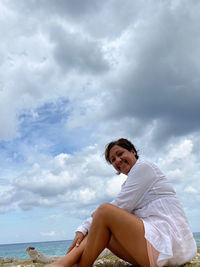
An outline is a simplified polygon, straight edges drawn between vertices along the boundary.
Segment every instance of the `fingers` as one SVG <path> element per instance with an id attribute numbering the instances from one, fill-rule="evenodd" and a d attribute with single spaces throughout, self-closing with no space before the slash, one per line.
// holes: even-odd
<path id="1" fill-rule="evenodd" d="M 67 254 L 76 246 L 76 240 L 74 239 L 71 245 L 67 251 L 66 255 Z"/>
<path id="2" fill-rule="evenodd" d="M 76 235 L 75 242 L 75 246 L 78 247 L 84 238 L 84 234 L 81 232 L 77 232 Z"/>
<path id="3" fill-rule="evenodd" d="M 77 248 L 80 244 L 82 240 L 81 238 L 78 238 L 76 242 L 76 246 Z"/>
<path id="4" fill-rule="evenodd" d="M 76 232 L 75 238 L 74 239 L 71 245 L 67 251 L 67 253 L 65 254 L 67 254 L 75 247 L 79 247 L 79 246 L 84 238 L 84 234 L 81 232 Z"/>
<path id="5" fill-rule="evenodd" d="M 72 243 L 72 244 L 68 249 L 66 254 L 68 254 L 75 246 L 75 239 Z"/>

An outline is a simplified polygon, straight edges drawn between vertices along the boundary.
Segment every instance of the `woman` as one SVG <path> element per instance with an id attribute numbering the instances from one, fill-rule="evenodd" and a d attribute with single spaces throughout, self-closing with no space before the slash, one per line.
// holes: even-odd
<path id="1" fill-rule="evenodd" d="M 103 203 L 92 215 L 92 217 L 83 222 L 78 228 L 74 240 L 65 257 L 50 266 L 73 266 L 76 262 L 79 267 L 91 266 L 101 252 L 105 247 L 109 248 L 114 254 L 134 265 L 155 267 L 170 264 L 183 264 L 190 261 L 196 255 L 197 249 L 193 236 L 183 210 L 172 187 L 169 183 L 164 175 L 155 164 L 139 158 L 136 150 L 133 144 L 126 139 L 122 138 L 108 144 L 105 151 L 105 159 L 120 173 L 126 174 L 127 178 L 115 200 L 110 203 Z"/>

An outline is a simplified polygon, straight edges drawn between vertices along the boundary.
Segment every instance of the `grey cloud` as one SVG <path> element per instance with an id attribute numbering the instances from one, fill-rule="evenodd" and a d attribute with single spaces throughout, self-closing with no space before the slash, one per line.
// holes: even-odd
<path id="1" fill-rule="evenodd" d="M 73 175 L 70 176 L 67 172 L 60 172 L 56 175 L 53 174 L 53 170 L 52 172 L 46 171 L 43 170 L 39 171 L 36 169 L 31 174 L 27 173 L 24 177 L 22 176 L 18 177 L 14 182 L 14 185 L 17 190 L 37 195 L 42 198 L 50 197 L 56 197 L 68 191 L 73 190 L 73 188 L 76 184 L 77 183 L 76 179 L 73 179 Z M 39 173 L 36 172 L 38 171 Z"/>
<path id="2" fill-rule="evenodd" d="M 200 33 L 199 4 L 189 6 L 180 5 L 176 10 L 165 9 L 165 5 L 159 10 L 157 15 L 150 20 L 148 18 L 132 35 L 132 42 L 129 43 L 129 51 L 125 52 L 129 55 L 129 59 L 130 64 L 124 74 L 111 85 L 112 89 L 110 96 L 105 101 L 108 113 L 104 116 L 115 119 L 124 118 L 135 118 L 141 124 L 150 125 L 157 121 L 154 133 L 157 140 L 164 141 L 173 136 L 180 136 L 200 130 L 199 123 L 200 106 L 199 103 L 200 98 L 199 81 L 199 76 L 200 66 L 196 59 L 200 57 Z"/>
<path id="3" fill-rule="evenodd" d="M 66 190 L 67 189 L 60 186 L 55 187 L 57 186 L 54 184 L 53 186 L 49 185 L 51 186 L 39 185 L 37 186 L 33 184 L 25 185 L 21 185 L 19 184 L 15 186 L 22 191 L 30 192 L 34 194 L 35 194 L 35 198 L 37 195 L 43 198 L 47 197 L 56 196 L 60 194 L 63 194 Z"/>
<path id="4" fill-rule="evenodd" d="M 70 1 L 72 0 L 63 1 L 61 0 L 56 2 L 52 0 L 48 1 L 49 0 L 45 0 L 41 2 L 44 8 L 52 12 L 56 12 L 64 16 L 65 17 L 66 15 L 74 19 L 74 18 L 79 19 L 83 18 L 84 16 L 98 11 L 104 4 L 105 0 L 104 0 L 100 2 L 97 0 L 92 1 L 92 2 L 88 0 L 84 1 L 78 0 Z"/>
<path id="5" fill-rule="evenodd" d="M 41 0 L 40 2 L 34 1 L 32 0 L 28 2 L 24 0 L 20 1 L 19 3 L 15 3 L 15 2 L 11 0 L 12 1 L 8 1 L 11 7 L 15 8 L 26 13 L 28 15 L 30 15 L 34 13 L 32 12 L 39 14 L 37 15 L 41 15 L 45 13 L 51 15 L 61 15 L 65 17 L 70 17 L 74 19 L 75 18 L 77 19 L 82 18 L 86 15 L 94 12 L 99 10 L 102 6 L 104 4 L 105 0 L 100 2 L 101 1 L 96 0 L 92 1 L 92 2 L 88 0 L 83 1 L 79 0 L 72 0 L 74 1 L 68 0 L 64 1 L 60 0 L 56 1 L 52 0 Z"/>
<path id="6" fill-rule="evenodd" d="M 10 1 L 10 5 L 12 9 L 18 10 L 21 14 L 22 11 L 26 16 L 38 18 L 41 20 L 45 21 L 45 20 L 49 21 L 53 19 L 54 23 L 57 18 L 62 18 L 66 24 L 72 23 L 75 27 L 75 24 L 80 30 L 80 28 L 94 36 L 98 38 L 105 38 L 116 37 L 122 33 L 127 27 L 137 20 L 140 11 L 143 7 L 140 1 L 135 1 L 127 0 L 126 2 L 119 0 L 118 1 L 114 0 L 106 1 L 104 0 L 100 1 L 96 0 L 92 1 L 86 0 L 87 1 L 75 0 L 62 1 L 44 0 L 39 2 L 35 1 L 23 1 L 23 0 L 16 4 L 14 1 Z"/>
<path id="7" fill-rule="evenodd" d="M 6 186 L 2 185 L 4 186 L 0 186 L 0 214 L 3 213 L 5 213 L 16 208 L 15 201 L 15 188 L 13 186 L 9 185 L 10 186 Z"/>
<path id="8" fill-rule="evenodd" d="M 125 1 L 117 0 L 106 1 L 106 3 L 101 6 L 101 9 L 87 17 L 87 20 L 83 23 L 85 31 L 89 32 L 93 36 L 97 38 L 105 38 L 109 40 L 113 39 L 118 38 L 125 32 L 126 32 L 129 27 L 133 27 L 138 21 L 140 14 L 140 12 L 143 7 L 140 1 L 133 1 L 129 0 Z"/>
<path id="9" fill-rule="evenodd" d="M 100 74 L 108 70 L 109 66 L 108 62 L 104 58 L 103 52 L 100 46 L 96 41 L 90 40 L 79 32 L 75 33 L 70 33 L 58 26 L 53 26 L 50 31 L 51 40 L 54 44 L 54 54 L 56 61 L 61 68 L 64 72 L 72 70 L 78 70 L 79 72 L 95 74 Z"/>

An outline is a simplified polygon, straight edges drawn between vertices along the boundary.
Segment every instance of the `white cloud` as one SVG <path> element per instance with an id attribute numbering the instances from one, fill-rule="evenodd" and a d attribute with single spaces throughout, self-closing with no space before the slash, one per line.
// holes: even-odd
<path id="1" fill-rule="evenodd" d="M 113 199 L 114 199 L 119 192 L 120 192 L 121 186 L 124 182 L 126 180 L 126 176 L 121 174 L 122 175 L 115 176 L 111 178 L 110 177 L 106 184 L 106 192 L 109 197 Z"/>
<path id="2" fill-rule="evenodd" d="M 82 207 L 82 216 L 84 217 L 90 214 L 96 206 L 103 202 L 107 202 L 113 199 L 120 190 L 122 184 L 126 178 L 124 175 L 114 175 L 115 170 L 105 162 L 102 153 L 97 145 L 85 147 L 82 151 L 77 152 L 72 155 L 62 153 L 43 162 L 38 162 L 35 157 L 35 162 L 30 170 L 19 176 L 15 181 L 12 188 L 9 187 L 4 195 L 10 195 L 9 199 L 2 197 L 5 203 L 10 204 L 10 208 L 14 209 L 21 208 L 25 210 L 29 210 L 35 207 L 59 207 L 74 215 L 79 212 L 80 206 Z M 158 160 L 158 165 L 165 173 L 175 187 L 178 195 L 183 203 L 187 208 L 186 193 L 193 193 L 198 194 L 198 186 L 196 178 L 200 172 L 195 157 L 192 152 L 192 140 L 184 140 L 172 146 L 166 151 L 164 156 Z"/>
<path id="3" fill-rule="evenodd" d="M 107 181 L 106 176 L 109 177 L 112 172 L 107 166 L 98 147 L 95 145 L 84 148 L 81 152 L 77 152 L 72 155 L 62 153 L 54 157 L 47 157 L 46 160 L 38 161 L 37 158 L 32 159 L 32 167 L 20 174 L 18 176 L 12 183 L 12 187 L 4 188 L 4 192 L 2 195 L 1 202 L 4 201 L 8 207 L 16 209 L 20 208 L 24 210 L 29 210 L 35 207 L 53 207 L 57 205 L 73 213 L 81 206 L 85 207 L 85 214 L 90 211 L 88 205 L 95 205 L 103 200 L 111 197 L 111 193 L 105 192 L 102 194 L 103 189 L 106 185 Z M 39 159 L 43 157 L 36 155 Z"/>
<path id="4" fill-rule="evenodd" d="M 17 208 L 17 204 L 13 198 L 14 193 L 13 195 L 14 188 L 12 186 L 8 185 L 5 185 L 1 186 L 0 184 L 0 213 L 5 213 L 9 211 L 13 210 Z"/>
<path id="5" fill-rule="evenodd" d="M 86 204 L 90 203 L 92 203 L 90 202 L 95 200 L 95 191 L 88 188 L 83 188 L 85 189 L 80 190 L 77 197 L 78 197 L 80 202 L 84 204 Z"/>
<path id="6" fill-rule="evenodd" d="M 56 232 L 55 234 L 55 231 L 51 231 L 49 232 L 40 232 L 40 235 L 46 237 L 51 237 L 55 236 Z"/>
<path id="7" fill-rule="evenodd" d="M 47 219 L 47 221 L 51 220 L 49 221 L 57 221 L 63 218 L 63 215 L 61 214 L 51 214 L 53 215 L 49 215 L 49 216 L 45 218 L 45 222 Z"/>
<path id="8" fill-rule="evenodd" d="M 187 186 L 184 191 L 184 192 L 189 193 L 190 193 L 194 194 L 198 192 L 196 189 L 191 186 Z"/>
<path id="9" fill-rule="evenodd" d="M 176 143 L 171 144 L 162 156 L 158 161 L 158 166 L 162 169 L 169 179 L 174 187 L 178 196 L 178 197 L 187 213 L 191 215 L 191 210 L 195 210 L 195 209 L 200 203 L 200 184 L 199 180 L 200 174 L 200 167 L 198 157 L 199 156 L 193 153 L 193 141 L 190 139 L 184 139 L 183 139 Z"/>

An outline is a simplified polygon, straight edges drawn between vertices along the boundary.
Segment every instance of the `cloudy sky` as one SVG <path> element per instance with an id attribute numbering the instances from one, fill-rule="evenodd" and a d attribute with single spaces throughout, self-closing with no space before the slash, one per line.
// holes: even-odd
<path id="1" fill-rule="evenodd" d="M 115 171 L 105 162 L 103 154 L 105 146 L 108 142 L 121 137 L 129 138 L 139 151 L 139 155 L 155 162 L 166 174 L 173 185 L 184 208 L 193 232 L 200 231 L 200 117 L 200 2 L 196 0 L 133 0 L 95 0 L 91 1 L 85 0 L 43 0 L 39 1 L 29 0 L 0 0 L 0 28 L 1 32 L 0 53 L 0 220 L 0 244 L 8 243 L 53 240 L 72 239 L 76 228 L 100 203 L 111 201 L 116 195 L 125 177 L 116 175 Z"/>

